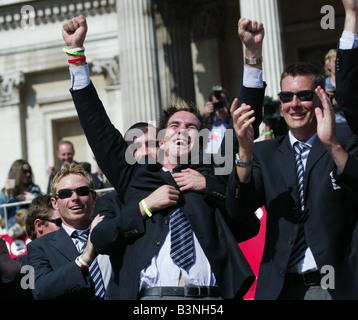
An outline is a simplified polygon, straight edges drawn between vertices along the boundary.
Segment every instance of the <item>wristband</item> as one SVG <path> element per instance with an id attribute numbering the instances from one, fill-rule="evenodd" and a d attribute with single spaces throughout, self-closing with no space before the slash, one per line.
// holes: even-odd
<path id="1" fill-rule="evenodd" d="M 144 199 L 142 200 L 140 201 L 142 202 L 140 202 L 146 214 L 150 217 L 152 217 L 152 211 L 146 204 Z"/>
<path id="2" fill-rule="evenodd" d="M 85 60 L 87 58 L 85 56 L 81 56 L 81 57 L 73 59 L 69 59 L 68 62 L 69 63 L 73 63 Z"/>
<path id="3" fill-rule="evenodd" d="M 78 47 L 80 48 L 75 48 L 71 49 L 63 48 L 63 51 L 68 55 L 84 56 L 84 54 L 85 48 L 83 47 Z"/>
<path id="4" fill-rule="evenodd" d="M 265 135 L 270 135 L 274 132 L 272 130 L 271 131 L 267 131 L 266 130 Z"/>
<path id="5" fill-rule="evenodd" d="M 89 269 L 89 265 L 83 261 L 80 257 L 79 255 L 75 260 L 76 264 L 83 270 L 87 270 Z"/>

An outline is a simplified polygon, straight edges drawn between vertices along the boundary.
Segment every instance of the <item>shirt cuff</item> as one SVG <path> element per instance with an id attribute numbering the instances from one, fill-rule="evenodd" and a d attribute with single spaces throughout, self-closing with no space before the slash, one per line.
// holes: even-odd
<path id="1" fill-rule="evenodd" d="M 352 32 L 345 30 L 344 30 L 339 41 L 339 49 L 346 50 L 358 48 L 358 35 Z"/>
<path id="2" fill-rule="evenodd" d="M 86 87 L 90 84 L 90 80 L 89 69 L 88 64 L 85 64 L 85 65 L 74 68 L 70 68 L 71 82 L 71 86 L 72 90 L 78 90 L 82 89 Z"/>
<path id="3" fill-rule="evenodd" d="M 251 68 L 244 66 L 243 81 L 243 86 L 247 87 L 248 88 L 262 88 L 264 87 L 263 82 L 263 71 L 260 69 Z"/>

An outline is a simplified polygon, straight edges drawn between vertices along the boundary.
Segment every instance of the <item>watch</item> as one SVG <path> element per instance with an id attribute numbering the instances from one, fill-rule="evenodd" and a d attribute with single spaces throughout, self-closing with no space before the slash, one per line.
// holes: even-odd
<path id="1" fill-rule="evenodd" d="M 252 156 L 251 159 L 250 161 L 241 161 L 239 157 L 239 155 L 240 154 L 236 153 L 235 158 L 235 164 L 240 167 L 246 167 L 252 165 Z"/>
<path id="2" fill-rule="evenodd" d="M 249 65 L 253 65 L 262 64 L 263 60 L 263 57 L 255 58 L 249 58 L 245 57 L 245 64 Z"/>

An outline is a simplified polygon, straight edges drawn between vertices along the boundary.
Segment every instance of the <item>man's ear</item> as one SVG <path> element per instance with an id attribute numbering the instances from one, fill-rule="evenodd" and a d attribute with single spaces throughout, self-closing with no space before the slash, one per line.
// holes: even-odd
<path id="1" fill-rule="evenodd" d="M 59 209 L 56 198 L 55 197 L 51 197 L 51 199 L 52 207 L 56 210 L 58 210 Z"/>
<path id="2" fill-rule="evenodd" d="M 43 221 L 42 221 L 39 219 L 35 219 L 34 223 L 35 231 L 36 231 L 40 234 L 42 235 L 43 231 L 44 224 Z"/>
<path id="3" fill-rule="evenodd" d="M 164 140 L 162 139 L 158 141 L 158 144 L 159 148 L 162 148 L 164 144 Z"/>

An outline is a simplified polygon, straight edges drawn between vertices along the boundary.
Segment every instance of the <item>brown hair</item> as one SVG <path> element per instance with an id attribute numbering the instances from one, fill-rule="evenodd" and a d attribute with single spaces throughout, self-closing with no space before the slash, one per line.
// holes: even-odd
<path id="1" fill-rule="evenodd" d="M 166 129 L 169 120 L 174 113 L 181 111 L 186 111 L 194 114 L 197 118 L 199 120 L 200 126 L 199 131 L 203 126 L 203 118 L 198 108 L 192 103 L 187 102 L 183 100 L 180 100 L 180 101 L 169 106 L 164 110 L 159 118 L 158 123 L 158 130 L 161 130 Z"/>
<path id="2" fill-rule="evenodd" d="M 54 209 L 53 209 L 51 201 L 51 196 L 47 194 L 40 194 L 32 200 L 29 208 L 28 213 L 26 220 L 26 232 L 30 239 L 32 240 L 36 239 L 35 220 L 43 218 L 50 218 L 52 215 Z M 48 223 L 47 221 L 43 221 L 44 225 Z"/>

